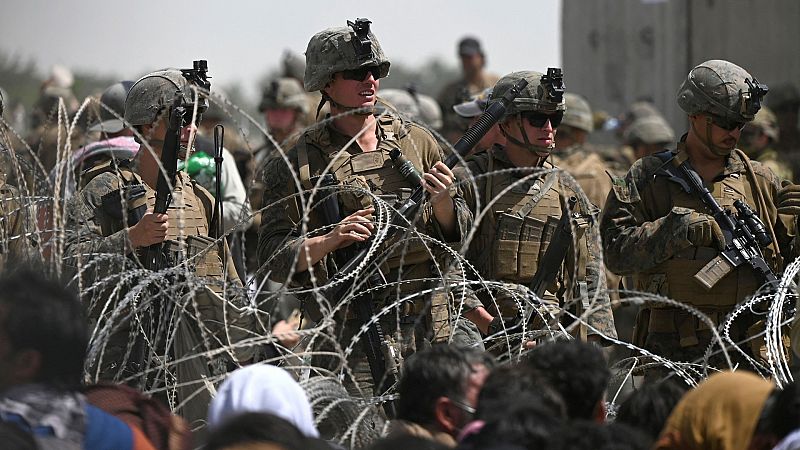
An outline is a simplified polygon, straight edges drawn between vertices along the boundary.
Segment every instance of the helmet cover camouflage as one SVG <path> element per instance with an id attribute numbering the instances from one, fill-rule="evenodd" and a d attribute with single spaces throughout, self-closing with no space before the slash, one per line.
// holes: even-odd
<path id="1" fill-rule="evenodd" d="M 184 77 L 179 69 L 166 69 L 147 74 L 134 83 L 125 99 L 125 121 L 133 126 L 154 124 L 160 113 L 172 105 L 178 91 L 187 105 L 191 105 L 194 101 L 194 93 L 189 83 Z"/>
<path id="2" fill-rule="evenodd" d="M 776 115 L 768 107 L 762 107 L 751 122 L 747 126 L 748 128 L 752 127 L 760 130 L 767 136 L 775 142 L 779 141 L 779 128 Z"/>
<path id="3" fill-rule="evenodd" d="M 561 123 L 590 133 L 594 128 L 592 112 L 589 104 L 587 100 L 581 96 L 573 93 L 564 93 L 566 108 L 563 119 Z"/>
<path id="4" fill-rule="evenodd" d="M 379 97 L 382 103 L 390 106 L 389 110 L 394 109 L 405 117 L 413 121 L 419 121 L 420 117 L 420 110 L 418 104 L 412 95 L 407 91 L 403 89 L 385 89 L 380 92 Z"/>
<path id="5" fill-rule="evenodd" d="M 268 109 L 293 109 L 298 111 L 303 114 L 307 114 L 309 109 L 307 95 L 299 81 L 292 78 L 279 78 L 272 81 L 265 88 L 263 92 L 262 99 L 259 105 L 259 110 L 263 112 Z"/>
<path id="6" fill-rule="evenodd" d="M 746 122 L 752 120 L 760 108 L 762 99 L 768 90 L 767 86 L 760 83 L 744 69 L 733 63 L 723 60 L 709 60 L 693 68 L 679 89 L 677 101 L 679 105 L 687 114 L 692 115 L 705 113 L 734 122 Z"/>
<path id="7" fill-rule="evenodd" d="M 354 22 L 348 21 L 348 27 L 336 27 L 326 29 L 314 35 L 309 42 L 306 52 L 306 66 L 304 80 L 305 89 L 310 92 L 321 90 L 331 81 L 335 73 L 370 66 L 379 66 L 380 78 L 386 77 L 389 73 L 390 63 L 384 54 L 378 41 L 369 28 L 371 22 L 366 19 L 358 19 Z"/>
<path id="8" fill-rule="evenodd" d="M 506 109 L 506 117 L 528 111 L 532 111 L 550 114 L 560 111 L 565 111 L 566 107 L 565 101 L 563 96 L 564 88 L 559 79 L 552 79 L 546 75 L 533 71 L 519 71 L 506 75 L 499 80 L 494 87 L 489 100 L 490 104 L 500 100 L 505 94 L 510 89 L 521 79 L 526 79 L 528 84 Z"/>
<path id="9" fill-rule="evenodd" d="M 635 120 L 626 128 L 623 139 L 627 144 L 632 145 L 640 143 L 647 144 L 666 144 L 675 142 L 675 133 L 669 124 L 660 115 L 652 115 L 639 118 Z"/>

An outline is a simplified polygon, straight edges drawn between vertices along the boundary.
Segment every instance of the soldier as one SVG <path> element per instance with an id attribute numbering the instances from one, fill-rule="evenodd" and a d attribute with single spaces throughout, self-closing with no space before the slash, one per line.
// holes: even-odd
<path id="1" fill-rule="evenodd" d="M 518 308 L 512 306 L 515 299 L 505 293 L 517 284 L 529 286 L 540 265 L 564 265 L 553 280 L 546 280 L 546 292 L 541 296 L 548 304 L 574 309 L 580 316 L 593 298 L 600 303 L 590 306 L 594 311 L 588 318 L 587 323 L 596 330 L 589 330 L 590 340 L 600 339 L 598 332 L 610 337 L 617 337 L 604 281 L 595 258 L 600 249 L 588 236 L 593 233 L 595 208 L 584 198 L 571 212 L 566 199 L 578 196 L 574 187 L 570 187 L 547 160 L 555 146 L 555 134 L 564 114 L 563 85 L 557 75 L 550 76 L 531 71 L 510 73 L 500 79 L 493 89 L 489 102 L 498 101 L 515 83 L 524 78 L 529 84 L 508 108 L 500 129 L 506 140 L 506 145 L 496 144 L 487 151 L 473 155 L 466 160 L 466 166 L 456 169 L 457 179 L 462 180 L 463 195 L 469 215 L 476 217 L 489 207 L 466 254 L 484 279 L 508 283 L 509 289 L 493 289 L 491 298 L 486 292 L 492 315 L 478 322 L 483 331 L 494 332 L 501 329 L 508 316 L 518 314 Z M 550 243 L 551 234 L 563 214 L 569 214 L 574 218 L 567 253 L 548 261 L 541 260 Z"/>
<path id="2" fill-rule="evenodd" d="M 492 92 L 492 88 L 490 87 L 475 95 L 468 101 L 453 106 L 454 112 L 465 119 L 469 119 L 469 126 L 474 125 L 485 110 Z M 505 145 L 505 138 L 500 130 L 499 124 L 495 124 L 481 139 L 470 153 L 473 154 L 487 150 L 495 144 Z"/>
<path id="3" fill-rule="evenodd" d="M 606 172 L 608 168 L 606 164 L 588 143 L 588 137 L 594 128 L 592 112 L 586 99 L 576 94 L 568 92 L 564 94 L 566 106 L 562 122 L 558 129 L 558 136 L 555 142 L 555 150 L 553 164 L 569 172 L 578 182 L 591 202 L 602 210 L 607 195 L 611 188 L 610 180 Z"/>
<path id="4" fill-rule="evenodd" d="M 373 115 L 380 79 L 388 75 L 390 64 L 364 18 L 343 27 L 329 28 L 314 35 L 308 44 L 305 83 L 306 91 L 320 91 L 324 102 L 330 103 L 332 116 L 304 132 L 297 144 L 287 155 L 291 167 L 280 156 L 268 161 L 264 173 L 265 191 L 259 245 L 259 259 L 273 280 L 295 286 L 322 285 L 332 278 L 342 263 L 341 250 L 367 241 L 376 231 L 372 218 L 377 210 L 372 196 L 383 199 L 396 207 L 407 198 L 414 187 L 393 165 L 389 157 L 390 150 L 399 150 L 423 175 L 425 189 L 431 196 L 431 203 L 425 208 L 416 229 L 443 242 L 458 243 L 471 225 L 455 212 L 454 203 L 461 200 L 449 194 L 453 179 L 452 172 L 441 161 L 441 149 L 429 132 L 420 126 L 391 115 Z M 374 291 L 374 311 L 410 295 L 413 300 L 381 316 L 380 322 L 387 337 L 401 347 L 401 354 L 407 355 L 431 341 L 449 340 L 448 311 L 451 296 L 440 289 L 422 296 L 411 294 L 440 286 L 436 283 L 412 280 L 448 277 L 439 273 L 432 257 L 436 246 L 428 241 L 429 251 L 418 237 L 384 243 L 379 250 L 381 266 L 388 282 L 404 281 L 401 285 Z M 338 308 L 336 328 L 342 347 L 348 345 L 360 326 L 353 313 L 340 305 L 306 301 L 304 315 L 316 321 L 331 307 Z M 300 192 L 307 202 L 319 176 L 332 172 L 340 188 L 335 191 L 343 219 L 337 223 L 326 223 L 319 202 L 331 191 L 319 191 L 313 194 L 313 203 L 304 208 Z M 356 344 L 347 362 L 360 386 L 372 385 L 362 347 Z M 453 310 L 473 318 L 480 303 L 468 295 L 464 305 L 452 305 Z M 475 331 L 460 317 L 457 324 L 469 332 Z"/>
<path id="5" fill-rule="evenodd" d="M 800 92 L 795 84 L 791 83 L 784 83 L 775 87 L 770 94 L 768 101 L 769 106 L 775 114 L 780 132 L 779 138 L 777 141 L 776 150 L 790 160 L 793 167 L 793 173 L 800 175 L 800 139 L 800 128 L 798 125 L 798 117 L 800 113 Z"/>
<path id="6" fill-rule="evenodd" d="M 670 125 L 660 115 L 653 115 L 636 119 L 626 128 L 623 138 L 625 144 L 632 149 L 634 157 L 634 161 L 655 153 L 661 152 L 674 142 L 675 138 L 674 132 Z"/>
<path id="7" fill-rule="evenodd" d="M 282 77 L 295 79 L 301 87 L 304 81 L 304 76 L 306 64 L 304 56 L 296 54 L 289 50 L 285 50 L 282 61 L 283 71 Z M 320 105 L 321 97 L 319 92 L 302 92 L 306 100 L 306 107 L 300 123 L 302 129 L 315 123 L 320 115 L 325 116 L 329 111 L 328 107 L 324 106 L 319 110 L 315 109 Z"/>
<path id="8" fill-rule="evenodd" d="M 748 123 L 742 131 L 741 138 L 741 143 L 742 149 L 750 159 L 757 161 L 769 168 L 781 179 L 792 180 L 793 178 L 791 168 L 783 160 L 779 159 L 778 154 L 774 147 L 779 142 L 779 130 L 775 114 L 768 107 L 762 107 L 751 122 Z"/>
<path id="9" fill-rule="evenodd" d="M 466 130 L 466 122 L 453 112 L 452 107 L 457 104 L 467 101 L 473 96 L 494 85 L 498 79 L 496 75 L 485 72 L 486 58 L 479 41 L 473 37 L 465 37 L 458 43 L 458 55 L 461 62 L 462 78 L 452 82 L 444 87 L 437 99 L 442 109 L 443 115 L 443 126 L 442 135 L 451 142 L 456 142 Z"/>
<path id="10" fill-rule="evenodd" d="M 602 219 L 601 228 L 607 266 L 615 273 L 634 276 L 634 289 L 661 295 L 697 308 L 718 325 L 740 302 L 760 288 L 754 271 L 745 263 L 708 288 L 702 286 L 695 276 L 705 279 L 708 274 L 703 268 L 717 256 L 726 243 L 719 224 L 710 214 L 710 209 L 693 190 L 690 195 L 684 187 L 685 179 L 667 174 L 665 167 L 674 167 L 687 159 L 721 206 L 730 209 L 736 200 L 741 200 L 754 208 L 773 240 L 763 251 L 764 258 L 776 273 L 783 268 L 783 260 L 791 261 L 797 253 L 793 241 L 796 228 L 798 186 L 789 184 L 784 188 L 774 173 L 736 148 L 743 127 L 755 117 L 766 89 L 741 67 L 724 60 L 709 60 L 692 69 L 678 91 L 677 104 L 687 113 L 690 124 L 688 132 L 681 138 L 676 150 L 642 158 L 635 163 L 625 178 L 615 178 Z M 713 337 L 705 323 L 682 309 L 658 303 L 644 307 L 638 317 L 634 343 L 666 358 L 677 361 L 696 361 L 703 356 Z M 734 321 L 730 333 L 734 342 L 742 342 L 754 320 L 749 314 Z M 736 352 L 730 352 L 731 357 L 741 359 Z"/>
<path id="11" fill-rule="evenodd" d="M 209 394 L 203 386 L 213 369 L 218 372 L 231 362 L 224 355 L 208 362 L 202 353 L 235 344 L 253 331 L 252 316 L 244 314 L 234 302 L 227 302 L 222 296 L 236 293 L 241 286 L 225 244 L 215 244 L 215 229 L 211 219 L 214 201 L 210 193 L 182 172 L 178 172 L 167 214 L 153 213 L 162 147 L 166 136 L 171 106 L 178 93 L 191 113 L 194 94 L 187 80 L 179 70 L 169 69 L 146 74 L 132 86 L 125 103 L 125 121 L 136 129 L 141 147 L 133 161 L 98 165 L 83 175 L 86 186 L 74 196 L 68 208 L 68 230 L 65 251 L 67 263 L 87 276 L 93 275 L 100 291 L 84 290 L 89 319 L 100 329 L 111 333 L 99 358 L 96 351 L 91 362 L 101 379 L 141 381 L 146 389 L 167 385 L 169 397 L 177 383 L 177 403 L 187 401 L 181 413 L 190 421 L 205 418 Z M 142 278 L 133 280 L 121 275 L 140 268 L 149 245 L 164 243 L 164 254 L 174 265 L 181 264 L 180 275 L 167 269 L 142 296 L 126 292 Z M 247 362 L 253 357 L 251 348 L 236 348 L 227 353 L 240 362 Z M 147 208 L 147 212 L 135 223 L 125 223 L 125 217 Z M 186 147 L 193 124 L 181 129 L 181 146 Z M 142 375 L 138 372 L 165 364 L 168 371 Z M 178 363 L 173 360 L 194 354 L 199 356 Z M 102 254 L 125 255 L 124 259 L 110 259 Z M 144 327 L 151 331 L 145 335 L 139 333 Z M 103 282 L 112 284 L 103 291 Z M 134 376 L 148 377 L 142 381 Z"/>

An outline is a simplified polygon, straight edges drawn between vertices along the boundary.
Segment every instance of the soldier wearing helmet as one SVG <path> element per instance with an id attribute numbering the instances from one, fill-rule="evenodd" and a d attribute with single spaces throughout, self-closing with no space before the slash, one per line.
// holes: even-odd
<path id="1" fill-rule="evenodd" d="M 132 85 L 124 103 L 124 122 L 135 129 L 140 148 L 132 161 L 113 160 L 93 167 L 83 174 L 84 187 L 70 200 L 67 216 L 68 233 L 64 251 L 68 265 L 81 270 L 81 274 L 101 283 L 98 289 L 86 291 L 89 316 L 103 329 L 112 330 L 101 358 L 91 361 L 103 380 L 112 380 L 130 377 L 143 388 L 166 384 L 177 390 L 178 403 L 187 399 L 182 415 L 190 421 L 204 418 L 210 394 L 204 390 L 193 397 L 204 377 L 213 376 L 211 367 L 219 368 L 233 362 L 217 358 L 212 361 L 205 357 L 180 363 L 172 363 L 174 373 L 161 374 L 168 379 L 154 379 L 154 374 L 142 375 L 146 368 L 163 364 L 163 358 L 177 359 L 200 348 L 204 351 L 236 343 L 252 332 L 252 316 L 242 314 L 236 301 L 228 302 L 222 296 L 241 295 L 241 285 L 226 245 L 216 243 L 216 228 L 212 222 L 214 200 L 210 193 L 180 170 L 177 174 L 166 214 L 153 213 L 161 153 L 168 127 L 168 118 L 174 102 L 181 101 L 191 115 L 195 100 L 201 115 L 205 108 L 205 92 L 194 90 L 180 70 L 168 69 L 147 74 Z M 140 307 L 130 310 L 131 288 L 143 280 L 139 277 L 126 281 L 114 281 L 114 286 L 102 287 L 103 279 L 119 280 L 118 274 L 134 270 L 143 270 L 140 262 L 149 245 L 164 243 L 165 258 L 174 265 L 185 264 L 178 280 L 174 274 L 164 273 L 172 287 L 154 286 L 150 290 L 153 302 L 139 303 Z M 164 334 L 178 318 L 156 312 L 145 306 L 160 304 L 158 299 L 178 305 L 168 311 L 193 311 L 181 318 L 182 326 L 178 336 Z M 189 147 L 189 136 L 195 125 L 190 121 L 181 131 L 180 141 L 184 153 Z M 241 361 L 249 361 L 253 355 L 252 349 L 235 348 L 231 351 Z M 147 321 L 150 316 L 155 323 L 146 337 L 133 324 Z M 133 316 L 107 314 L 120 307 L 128 308 Z M 121 257 L 97 259 L 102 255 L 116 254 Z M 175 387 L 175 379 L 186 386 Z"/>
<path id="2" fill-rule="evenodd" d="M 710 59 L 692 69 L 678 91 L 677 102 L 689 118 L 689 131 L 681 137 L 676 149 L 644 157 L 635 163 L 624 178 L 615 178 L 602 218 L 601 227 L 607 267 L 619 274 L 632 276 L 635 290 L 658 294 L 699 309 L 717 325 L 741 302 L 755 293 L 760 286 L 751 268 L 745 264 L 734 268 L 709 289 L 701 285 L 694 276 L 706 274 L 706 265 L 718 256 L 727 243 L 720 227 L 699 195 L 687 192 L 678 177 L 667 175 L 664 166 L 688 160 L 721 206 L 732 210 L 734 201 L 741 200 L 755 210 L 773 239 L 772 243 L 762 249 L 764 258 L 777 274 L 782 270 L 784 262 L 793 260 L 798 250 L 794 243 L 800 191 L 795 185 L 782 186 L 781 179 L 759 162 L 750 160 L 737 146 L 742 130 L 758 113 L 767 88 L 744 69 L 728 61 Z M 638 319 L 634 344 L 674 361 L 700 361 L 712 340 L 712 333 L 706 324 L 684 310 L 661 303 L 655 303 L 642 309 Z M 732 342 L 741 342 L 757 319 L 749 314 L 742 314 L 730 327 Z M 742 349 L 757 357 L 759 352 L 743 344 Z M 735 360 L 743 360 L 736 351 L 728 351 Z M 723 364 L 718 357 L 712 357 L 712 365 Z"/>
<path id="3" fill-rule="evenodd" d="M 768 108 L 764 106 L 759 111 L 751 122 L 748 123 L 742 131 L 741 140 L 741 147 L 748 157 L 761 163 L 772 170 L 781 179 L 793 180 L 792 168 L 784 161 L 780 157 L 775 147 L 779 140 L 779 128 L 775 114 Z"/>
<path id="4" fill-rule="evenodd" d="M 660 152 L 672 145 L 675 140 L 674 132 L 671 126 L 659 115 L 653 115 L 636 119 L 626 128 L 623 138 L 625 144 L 633 150 L 634 160 L 637 160 L 646 156 Z"/>
<path id="5" fill-rule="evenodd" d="M 564 94 L 566 109 L 562 121 L 558 129 L 558 134 L 553 164 L 569 172 L 578 182 L 591 202 L 596 206 L 602 209 L 607 195 L 611 188 L 610 181 L 606 171 L 610 169 L 600 156 L 588 142 L 588 137 L 594 128 L 592 112 L 590 105 L 586 99 L 576 94 L 568 92 Z"/>
<path id="6" fill-rule="evenodd" d="M 265 187 L 259 244 L 259 260 L 272 280 L 292 286 L 322 285 L 331 279 L 343 262 L 342 249 L 367 241 L 375 232 L 376 200 L 381 199 L 396 207 L 409 196 L 415 186 L 398 171 L 389 156 L 390 151 L 397 150 L 422 173 L 423 183 L 432 200 L 414 228 L 443 242 L 459 242 L 469 226 L 463 217 L 457 217 L 454 204 L 460 200 L 454 193 L 452 172 L 442 162 L 441 150 L 433 136 L 423 127 L 391 114 L 375 115 L 380 79 L 389 75 L 390 63 L 365 19 L 359 19 L 343 27 L 329 28 L 314 35 L 309 42 L 306 54 L 305 90 L 322 92 L 322 103 L 329 104 L 331 113 L 325 120 L 306 130 L 293 148 L 286 153 L 289 166 L 282 155 L 267 161 L 263 178 Z M 404 280 L 396 289 L 375 291 L 376 310 L 410 293 L 435 289 L 428 294 L 416 296 L 414 301 L 403 303 L 403 308 L 382 316 L 380 321 L 386 335 L 396 344 L 393 336 L 403 335 L 401 353 L 412 353 L 422 338 L 435 341 L 448 340 L 450 333 L 447 311 L 451 296 L 441 290 L 441 284 L 415 280 L 436 278 L 433 262 L 439 255 L 438 246 L 411 236 L 402 246 L 392 248 L 392 242 L 385 243 L 377 250 L 384 253 L 383 272 L 388 280 Z M 341 187 L 335 191 L 342 220 L 330 224 L 320 211 L 322 202 L 332 191 L 316 189 L 325 180 Z M 361 344 L 355 346 L 348 362 L 359 385 L 372 384 Z M 360 327 L 352 312 L 335 313 L 342 345 L 347 345 Z M 312 320 L 320 320 L 326 304 L 311 299 L 305 303 L 304 316 Z M 468 318 L 480 304 L 477 299 L 469 299 L 463 308 Z M 469 322 L 459 319 L 460 326 L 468 326 Z"/>
<path id="7" fill-rule="evenodd" d="M 553 320 L 560 315 L 561 307 L 582 309 L 595 299 L 588 322 L 593 328 L 590 339 L 600 339 L 598 332 L 613 338 L 616 334 L 603 278 L 599 273 L 592 247 L 597 247 L 588 236 L 597 232 L 591 228 L 595 207 L 583 196 L 573 212 L 567 205 L 567 199 L 578 198 L 578 188 L 547 161 L 555 147 L 556 131 L 563 119 L 566 106 L 560 69 L 550 69 L 547 75 L 532 71 L 515 72 L 501 78 L 493 88 L 489 103 L 496 101 L 521 79 L 527 80 L 528 84 L 508 108 L 499 128 L 506 141 L 467 158 L 466 165 L 456 170 L 467 210 L 473 217 L 486 213 L 468 250 L 467 255 L 483 279 L 501 282 L 516 288 L 488 289 L 484 301 L 490 314 L 482 331 L 494 334 L 520 313 L 514 303 L 520 294 L 509 295 L 519 287 L 529 286 L 540 264 L 563 264 L 562 275 L 548 282 L 546 291 L 543 296 Z M 564 258 L 551 261 L 541 261 L 549 242 L 551 226 L 559 221 L 563 213 L 574 215 L 575 233 L 568 237 L 571 243 Z M 580 327 L 581 338 L 587 339 L 586 328 Z M 545 326 L 541 321 L 535 326 Z"/>

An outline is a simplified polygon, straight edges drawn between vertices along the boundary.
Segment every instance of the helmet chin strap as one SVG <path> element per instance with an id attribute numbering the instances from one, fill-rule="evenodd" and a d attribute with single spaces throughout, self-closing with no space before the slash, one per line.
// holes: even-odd
<path id="1" fill-rule="evenodd" d="M 516 120 L 516 124 L 523 138 L 524 142 L 511 135 L 507 132 L 502 124 L 500 124 L 500 130 L 503 136 L 510 142 L 531 152 L 538 153 L 551 153 L 555 147 L 555 142 L 553 142 L 548 146 L 539 146 L 531 143 L 523 126 L 521 116 L 517 115 Z M 546 157 L 541 160 L 544 161 Z"/>
<path id="2" fill-rule="evenodd" d="M 706 116 L 705 119 L 706 124 L 705 131 L 705 136 L 698 132 L 694 125 L 694 121 L 690 122 L 693 131 L 714 155 L 723 157 L 727 157 L 731 154 L 733 149 L 727 149 L 717 146 L 713 144 L 712 133 L 712 127 L 713 123 L 710 117 Z"/>
<path id="3" fill-rule="evenodd" d="M 316 117 L 318 118 L 320 112 L 325 103 L 325 102 L 329 102 L 331 105 L 344 112 L 351 113 L 355 115 L 366 116 L 373 115 L 375 110 L 374 105 L 370 107 L 356 107 L 346 106 L 339 103 L 333 100 L 328 94 L 321 90 L 321 95 L 322 97 L 319 104 L 317 108 Z"/>

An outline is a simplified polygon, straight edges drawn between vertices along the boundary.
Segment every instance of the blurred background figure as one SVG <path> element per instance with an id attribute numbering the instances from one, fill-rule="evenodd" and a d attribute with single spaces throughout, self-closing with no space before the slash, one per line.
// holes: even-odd
<path id="1" fill-rule="evenodd" d="M 747 154 L 750 159 L 757 161 L 770 168 L 780 179 L 793 180 L 793 175 L 791 167 L 779 154 L 775 148 L 779 141 L 779 128 L 775 114 L 768 107 L 762 107 L 752 121 L 748 123 L 742 131 L 739 144 L 740 148 Z"/>
<path id="2" fill-rule="evenodd" d="M 488 104 L 488 101 L 492 91 L 492 86 L 473 96 L 467 101 L 457 104 L 452 107 L 454 112 L 459 116 L 468 120 L 468 128 L 475 124 L 480 116 L 485 110 Z M 496 122 L 474 147 L 469 154 L 472 154 L 487 150 L 495 144 L 502 145 L 506 145 L 506 139 L 500 129 L 500 124 Z"/>
<path id="3" fill-rule="evenodd" d="M 478 39 L 474 37 L 463 37 L 458 44 L 458 54 L 461 64 L 462 75 L 461 79 L 452 82 L 444 87 L 437 98 L 443 113 L 443 125 L 442 134 L 449 141 L 453 143 L 457 141 L 466 129 L 466 121 L 460 118 L 451 108 L 455 105 L 470 100 L 471 96 L 477 94 L 486 89 L 493 86 L 498 81 L 499 77 L 484 70 L 486 65 L 486 56 Z"/>

